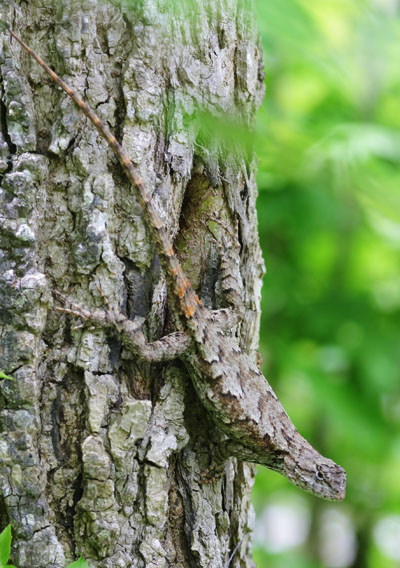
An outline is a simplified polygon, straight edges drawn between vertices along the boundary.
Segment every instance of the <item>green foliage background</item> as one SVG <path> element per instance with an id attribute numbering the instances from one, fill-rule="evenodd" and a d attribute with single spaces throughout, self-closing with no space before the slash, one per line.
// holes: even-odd
<path id="1" fill-rule="evenodd" d="M 372 538 L 373 524 L 386 514 L 400 514 L 400 167 L 400 6 L 396 0 L 258 0 L 259 24 L 263 40 L 267 91 L 257 124 L 257 151 L 259 158 L 259 232 L 268 271 L 263 290 L 261 345 L 265 372 L 295 424 L 317 449 L 345 467 L 349 479 L 345 504 L 326 504 L 309 495 L 308 499 L 315 521 L 325 508 L 335 506 L 349 514 L 357 533 L 358 553 L 353 565 L 377 568 L 399 566 L 376 547 Z M 271 555 L 261 548 L 254 550 L 258 568 L 322 566 L 315 543 L 319 534 L 315 528 L 306 544 L 294 554 Z M 298 492 L 284 478 L 261 468 L 254 489 L 254 505 L 259 513 L 276 491 Z"/>

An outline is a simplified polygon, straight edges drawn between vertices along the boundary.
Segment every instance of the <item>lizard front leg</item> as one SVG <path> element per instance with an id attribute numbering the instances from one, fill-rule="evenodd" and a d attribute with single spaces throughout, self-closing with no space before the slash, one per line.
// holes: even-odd
<path id="1" fill-rule="evenodd" d="M 242 318 L 241 314 L 237 312 L 230 308 L 220 308 L 222 309 L 210 310 L 208 311 L 206 316 L 210 324 L 221 329 L 221 331 L 228 331 L 240 322 Z"/>
<path id="2" fill-rule="evenodd" d="M 244 306 L 243 302 L 244 290 L 243 283 L 240 271 L 240 244 L 235 234 L 229 242 L 224 241 L 220 246 L 221 254 L 221 263 L 220 267 L 221 275 L 221 289 L 224 300 L 229 306 L 232 311 L 241 319 L 244 315 Z"/>
<path id="3" fill-rule="evenodd" d="M 230 307 L 213 310 L 209 310 L 207 317 L 211 325 L 218 327 L 224 332 L 230 330 L 241 321 L 244 315 L 244 306 L 243 302 L 244 290 L 243 284 L 240 272 L 240 260 L 239 256 L 240 248 L 240 244 L 236 236 L 232 236 L 229 242 L 224 238 L 223 244 L 219 245 L 221 257 L 220 268 L 220 292 L 222 301 Z"/>
<path id="4" fill-rule="evenodd" d="M 71 308 L 56 307 L 56 311 L 68 314 L 81 319 L 86 324 L 91 324 L 97 327 L 111 329 L 115 331 L 121 339 L 126 348 L 140 358 L 152 363 L 167 361 L 172 360 L 183 355 L 191 344 L 191 340 L 189 336 L 182 332 L 176 332 L 169 334 L 154 342 L 148 342 L 142 330 L 144 318 L 138 317 L 131 320 L 117 310 L 109 309 L 90 311 L 85 309 L 59 294 L 64 300 L 70 304 Z"/>

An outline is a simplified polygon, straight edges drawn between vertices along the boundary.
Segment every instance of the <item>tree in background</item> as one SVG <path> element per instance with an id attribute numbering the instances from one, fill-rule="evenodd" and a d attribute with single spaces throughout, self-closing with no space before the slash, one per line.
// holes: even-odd
<path id="1" fill-rule="evenodd" d="M 346 503 L 332 507 L 306 495 L 304 521 L 307 525 L 311 513 L 310 533 L 304 532 L 303 545 L 270 555 L 258 540 L 257 568 L 336 566 L 390 568 L 398 565 L 400 533 L 399 429 L 400 421 L 399 249 L 400 245 L 400 77 L 399 2 L 359 0 L 343 1 L 271 0 L 258 3 L 260 29 L 264 45 L 267 95 L 258 117 L 257 153 L 260 159 L 258 204 L 261 240 L 268 272 L 264 285 L 261 345 L 265 372 L 300 431 L 322 452 L 343 465 L 349 474 Z M 271 472 L 263 471 L 257 474 L 254 501 L 261 520 L 264 505 L 293 503 L 294 493 L 287 483 Z M 327 553 L 325 530 L 331 514 L 342 516 L 339 524 L 349 536 L 348 553 L 341 560 Z M 330 547 L 340 552 L 345 545 L 343 540 L 331 541 Z"/>

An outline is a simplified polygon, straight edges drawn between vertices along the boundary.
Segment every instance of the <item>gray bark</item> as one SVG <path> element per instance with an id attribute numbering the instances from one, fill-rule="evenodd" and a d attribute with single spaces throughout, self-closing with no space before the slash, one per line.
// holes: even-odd
<path id="1" fill-rule="evenodd" d="M 223 479 L 200 486 L 197 475 L 210 464 L 209 441 L 219 436 L 196 396 L 181 363 L 151 366 L 125 353 L 118 338 L 89 327 L 74 329 L 76 322 L 55 311 L 58 289 L 88 309 L 101 308 L 105 301 L 130 315 L 144 317 L 150 341 L 172 330 L 165 287 L 154 250 L 132 191 L 108 148 L 78 111 L 4 31 L 0 37 L 0 370 L 13 375 L 15 381 L 0 381 L 0 524 L 13 526 L 13 562 L 20 568 L 61 568 L 82 553 L 90 567 L 224 567 L 237 546 L 230 566 L 251 567 L 251 535 L 254 513 L 249 499 L 255 468 L 232 460 L 227 463 Z M 253 0 L 186 0 L 172 5 L 170 0 L 112 1 L 0 0 L 0 13 L 35 51 L 87 100 L 123 143 L 149 188 L 193 282 L 210 308 L 222 306 L 218 273 L 220 254 L 217 241 L 238 222 L 241 239 L 240 269 L 244 284 L 245 318 L 237 330 L 241 345 L 254 354 L 257 347 L 260 289 L 263 267 L 257 238 L 255 206 L 255 159 L 237 146 L 202 135 L 199 109 L 219 118 L 225 114 L 250 126 L 264 91 L 261 58 Z"/>

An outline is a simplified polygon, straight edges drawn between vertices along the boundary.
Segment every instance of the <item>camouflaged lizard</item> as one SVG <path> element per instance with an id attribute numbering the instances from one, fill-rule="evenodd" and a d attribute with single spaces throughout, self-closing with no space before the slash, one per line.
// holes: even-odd
<path id="1" fill-rule="evenodd" d="M 10 30 L 12 36 L 71 98 L 89 119 L 114 152 L 134 190 L 160 261 L 178 331 L 153 343 L 147 343 L 137 318 L 133 322 L 117 311 L 109 309 L 103 311 L 89 312 L 73 304 L 71 311 L 59 308 L 100 326 L 112 328 L 117 331 L 125 345 L 135 354 L 151 361 L 169 360 L 178 357 L 182 360 L 188 371 L 198 396 L 215 423 L 229 438 L 218 447 L 219 459 L 225 459 L 233 455 L 241 460 L 262 464 L 282 474 L 297 486 L 322 498 L 333 500 L 342 500 L 345 494 L 346 475 L 343 468 L 318 453 L 297 431 L 268 382 L 252 360 L 227 333 L 238 318 L 227 310 L 211 311 L 204 307 L 192 287 L 179 262 L 166 229 L 151 201 L 151 195 L 142 182 L 126 152 L 110 131 L 82 99 L 67 85 L 23 42 Z"/>

